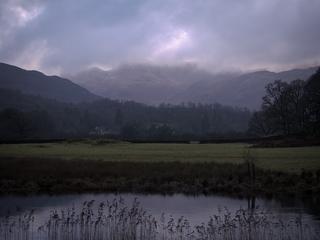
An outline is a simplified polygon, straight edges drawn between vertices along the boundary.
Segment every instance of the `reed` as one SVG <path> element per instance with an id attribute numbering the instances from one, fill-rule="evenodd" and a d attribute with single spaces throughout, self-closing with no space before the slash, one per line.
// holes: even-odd
<path id="1" fill-rule="evenodd" d="M 193 227 L 189 220 L 183 217 L 176 219 L 170 216 L 164 214 L 158 219 L 150 214 L 141 207 L 136 198 L 130 206 L 125 204 L 122 198 L 118 198 L 104 203 L 100 203 L 97 205 L 94 201 L 84 202 L 81 209 L 78 210 L 74 207 L 60 211 L 53 210 L 43 224 L 35 228 L 34 224 L 35 220 L 35 216 L 33 211 L 26 214 L 5 217 L 0 220 L 0 239 L 5 240 L 180 240 L 184 239 L 189 240 L 263 240 L 271 239 L 280 240 L 300 240 L 305 239 L 312 240 L 319 239 L 319 229 L 314 226 L 309 225 L 301 216 L 285 220 L 278 217 L 276 215 L 255 209 L 251 210 L 240 209 L 232 213 L 227 209 L 220 210 L 218 215 L 214 215 L 205 223 Z"/>

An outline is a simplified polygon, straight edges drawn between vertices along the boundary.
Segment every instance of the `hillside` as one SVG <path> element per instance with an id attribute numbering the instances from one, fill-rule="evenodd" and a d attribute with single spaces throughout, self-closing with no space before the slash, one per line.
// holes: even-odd
<path id="1" fill-rule="evenodd" d="M 245 107 L 252 109 L 259 108 L 266 84 L 279 79 L 286 81 L 291 81 L 297 79 L 305 80 L 315 72 L 317 68 L 297 69 L 277 73 L 266 71 L 260 71 L 243 74 L 228 73 L 220 74 L 213 74 L 192 65 L 183 65 L 174 67 L 170 66 L 138 65 L 126 65 L 107 71 L 96 68 L 87 70 L 70 77 L 70 79 L 80 85 L 99 95 L 115 99 L 131 100 L 149 104 L 170 103 L 177 104 L 183 102 L 220 103 L 226 105 Z"/>
<path id="2" fill-rule="evenodd" d="M 54 100 L 55 99 L 49 99 L 44 97 L 27 94 L 23 94 L 20 90 L 2 89 L 0 87 L 0 111 L 8 108 L 28 112 L 28 111 L 43 110 L 54 112 L 57 108 L 61 111 L 69 107 L 74 107 L 77 105 L 70 103 L 66 103 Z"/>
<path id="3" fill-rule="evenodd" d="M 29 71 L 10 65 L 4 63 L 0 63 L 0 88 L 5 89 L 18 90 L 25 94 L 29 94 L 57 100 L 63 102 L 70 102 L 75 103 L 92 101 L 100 98 L 87 90 L 74 83 L 67 79 L 61 78 L 57 76 L 47 76 L 40 72 L 36 71 Z"/>
<path id="4" fill-rule="evenodd" d="M 150 106 L 133 102 L 123 102 L 106 99 L 83 103 L 75 104 L 61 102 L 37 96 L 24 94 L 16 90 L 0 89 L 0 139 L 45 138 L 51 137 L 55 138 L 60 137 L 88 137 L 90 134 L 96 136 L 115 135 L 126 139 L 130 138 L 149 139 L 160 139 L 164 140 L 197 138 L 211 134 L 222 136 L 226 135 L 231 136 L 244 133 L 247 129 L 251 114 L 248 110 L 234 108 L 217 104 L 213 105 L 203 105 L 199 106 L 195 105 L 185 106 L 164 105 L 160 107 Z"/>

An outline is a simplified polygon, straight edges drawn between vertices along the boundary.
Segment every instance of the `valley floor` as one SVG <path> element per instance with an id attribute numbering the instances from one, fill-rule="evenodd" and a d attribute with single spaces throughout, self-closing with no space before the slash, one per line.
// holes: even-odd
<path id="1" fill-rule="evenodd" d="M 49 143 L 41 144 L 6 144 L 0 145 L 0 190 L 1 194 L 14 193 L 47 193 L 84 192 L 122 192 L 161 193 L 212 194 L 219 193 L 243 196 L 261 194 L 271 195 L 288 194 L 320 194 L 320 147 L 282 148 L 249 148 L 249 144 L 141 144 L 119 143 L 107 143 L 98 141 Z M 252 161 L 255 166 L 254 173 L 249 174 L 248 165 L 244 158 L 249 149 Z"/>
<path id="2" fill-rule="evenodd" d="M 112 143 L 96 140 L 86 140 L 82 141 L 74 141 L 57 143 L 25 144 L 0 144 L 0 158 L 18 158 L 45 159 L 49 158 L 71 160 L 95 160 L 129 162 L 190 162 L 197 163 L 206 162 L 242 164 L 245 155 L 249 150 L 254 159 L 256 166 L 261 168 L 286 172 L 300 172 L 302 169 L 307 170 L 315 170 L 320 169 L 320 146 L 285 148 L 250 148 L 250 144 L 240 143 L 203 144 L 145 143 L 138 144 L 128 143 Z"/>

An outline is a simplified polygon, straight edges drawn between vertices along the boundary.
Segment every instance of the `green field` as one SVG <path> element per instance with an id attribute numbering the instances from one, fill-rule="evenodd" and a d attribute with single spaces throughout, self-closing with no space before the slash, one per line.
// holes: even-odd
<path id="1" fill-rule="evenodd" d="M 244 154 L 250 145 L 237 143 L 235 144 L 136 144 L 124 143 L 102 144 L 80 142 L 64 143 L 25 144 L 4 144 L 0 145 L 0 158 L 4 159 L 9 157 L 38 158 L 81 159 L 113 161 L 183 161 L 199 162 L 203 161 L 208 162 L 213 161 L 219 163 L 242 163 Z M 307 170 L 311 170 L 320 169 L 320 147 L 300 147 L 296 148 L 250 148 L 252 155 L 256 158 L 257 166 L 267 169 L 272 169 L 292 172 L 299 171 L 303 168 Z"/>

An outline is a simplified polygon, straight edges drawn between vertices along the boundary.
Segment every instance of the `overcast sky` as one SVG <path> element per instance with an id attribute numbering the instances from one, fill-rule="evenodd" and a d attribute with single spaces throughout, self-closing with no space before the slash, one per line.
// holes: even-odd
<path id="1" fill-rule="evenodd" d="M 0 61 L 20 66 L 29 69 L 36 69 L 49 74 L 71 73 L 93 66 L 109 69 L 123 63 L 181 64 L 187 62 L 195 63 L 199 66 L 213 71 L 267 69 L 278 70 L 320 64 L 320 0 L 46 0 L 0 0 Z"/>

